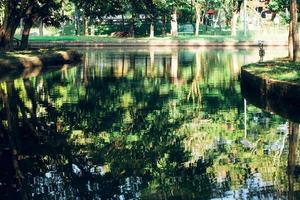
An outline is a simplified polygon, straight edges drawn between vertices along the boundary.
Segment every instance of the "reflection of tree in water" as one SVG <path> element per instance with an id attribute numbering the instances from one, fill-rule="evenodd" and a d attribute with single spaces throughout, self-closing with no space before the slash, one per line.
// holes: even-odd
<path id="1" fill-rule="evenodd" d="M 200 52 L 196 52 L 195 59 L 195 74 L 193 80 L 191 84 L 191 88 L 187 97 L 187 98 L 189 101 L 191 97 L 194 105 L 195 99 L 197 99 L 197 102 L 200 106 L 201 102 L 201 93 L 200 89 L 201 75 L 201 67 L 202 69 L 201 62 L 201 56 Z"/>
<path id="2" fill-rule="evenodd" d="M 102 56 L 89 57 L 83 68 L 76 68 L 62 72 L 57 72 L 30 79 L 21 79 L 1 84 L 2 89 L 1 104 L 1 151 L 0 158 L 12 164 L 1 166 L 1 183 L 8 184 L 1 188 L 3 198 L 13 194 L 31 197 L 32 192 L 35 198 L 64 196 L 70 198 L 94 199 L 98 198 L 107 199 L 137 198 L 153 199 L 158 197 L 162 199 L 204 199 L 224 196 L 226 192 L 235 190 L 238 185 L 243 185 L 257 177 L 252 168 L 262 168 L 259 164 L 255 163 L 256 155 L 250 153 L 238 141 L 243 135 L 241 127 L 242 119 L 240 95 L 224 66 L 222 73 L 227 74 L 225 78 L 218 73 L 215 66 L 203 67 L 197 64 L 193 76 L 189 66 L 172 66 L 172 56 L 160 57 L 162 62 L 154 62 L 150 57 L 151 75 L 143 80 L 145 59 L 141 56 L 120 54 L 121 62 L 116 62 L 111 55 L 109 62 L 109 75 L 105 75 L 105 67 L 87 66 Z M 187 98 L 192 87 L 199 88 L 198 98 L 202 98 L 203 109 L 197 113 Z M 230 59 L 223 60 L 217 56 L 198 54 L 203 64 L 208 60 L 216 65 L 228 65 Z M 176 75 L 177 85 L 170 84 L 166 76 Z M 173 63 L 182 55 L 175 52 L 173 56 Z M 121 67 L 116 73 L 115 64 Z M 157 63 L 164 63 L 170 66 L 161 66 Z M 154 70 L 155 66 L 164 70 Z M 16 193 L 17 188 L 22 189 Z M 257 147 L 260 152 L 262 147 Z"/>
<path id="3" fill-rule="evenodd" d="M 49 112 L 47 113 L 47 117 L 37 117 L 36 105 L 39 103 L 47 104 L 47 101 L 41 102 L 37 102 L 34 93 L 33 89 L 27 79 L 23 81 L 10 81 L 3 84 L 1 90 L 2 112 L 6 112 L 6 115 L 1 115 L 2 132 L 3 132 L 1 145 L 3 145 L 3 153 L 1 157 L 3 163 L 8 163 L 12 162 L 13 167 L 10 165 L 2 165 L 3 168 L 1 176 L 6 178 L 3 180 L 4 189 L 2 195 L 5 196 L 9 196 L 13 195 L 16 199 L 23 198 L 29 198 L 27 190 L 29 186 L 26 182 L 27 178 L 27 172 L 37 173 L 41 170 L 46 170 L 47 166 L 51 165 L 50 160 L 45 157 L 50 157 L 60 163 L 62 159 L 56 156 L 56 150 L 59 152 L 62 146 L 60 146 L 65 138 L 61 137 L 56 134 L 55 125 L 52 117 L 56 117 L 49 107 Z M 22 85 L 23 90 L 20 88 L 16 89 L 16 85 Z M 27 98 L 25 96 L 27 92 Z"/>
<path id="4" fill-rule="evenodd" d="M 185 170 L 179 166 L 189 158 L 180 145 L 180 138 L 173 132 L 183 121 L 182 117 L 173 119 L 167 107 L 159 111 L 167 97 L 159 97 L 159 86 L 154 87 L 152 91 L 148 93 L 144 91 L 142 82 L 140 88 L 135 85 L 128 87 L 127 80 L 112 80 L 117 82 L 117 89 L 110 84 L 102 84 L 108 79 L 100 81 L 90 81 L 87 87 L 83 106 L 79 100 L 77 106 L 68 104 L 62 106 L 59 110 L 52 106 L 52 102 L 56 101 L 55 97 L 43 96 L 52 93 L 45 84 L 43 88 L 47 91 L 35 92 L 33 86 L 27 81 L 18 81 L 20 85 L 25 85 L 22 90 L 16 89 L 14 83 L 6 83 L 7 94 L 2 90 L 2 100 L 4 107 L 8 114 L 8 127 L 3 127 L 12 142 L 8 143 L 16 157 L 24 157 L 20 159 L 14 159 L 13 166 L 21 168 L 15 170 L 17 181 L 7 179 L 6 183 L 12 181 L 7 187 L 16 187 L 29 192 L 28 182 L 41 187 L 35 187 L 34 194 L 36 195 L 53 191 L 63 191 L 60 187 L 68 187 L 69 195 L 90 196 L 89 188 L 99 187 L 102 197 L 110 198 L 114 189 L 116 195 L 120 190 L 121 180 L 126 180 L 126 177 L 142 177 L 147 181 L 160 176 L 165 173 L 175 176 L 179 169 Z M 142 100 L 146 106 L 135 108 L 131 104 L 129 116 L 123 118 L 128 109 L 123 107 L 126 99 L 120 100 L 121 92 L 132 89 L 131 98 Z M 104 177 L 92 176 L 88 169 L 90 163 L 108 163 L 110 170 Z M 79 170 L 83 171 L 84 177 L 77 177 L 71 174 L 71 163 L 75 163 Z M 114 132 L 109 136 L 109 142 L 101 141 L 104 135 L 110 132 Z M 97 186 L 96 182 L 103 183 L 107 179 L 109 187 Z M 83 136 L 76 137 L 75 130 L 82 130 Z M 39 109 L 46 110 L 47 114 L 39 116 Z M 72 134 L 76 140 L 84 139 L 80 141 L 72 142 Z M 69 141 L 67 133 L 72 132 Z M 14 142 L 22 145 L 17 148 Z M 85 155 L 92 156 L 85 160 Z M 5 97 L 9 100 L 5 104 Z M 71 182 L 65 183 L 70 178 Z M 2 119 L 4 125 L 6 120 Z M 46 84 L 51 84 L 47 80 Z M 104 93 L 99 94 L 99 90 Z M 152 103 L 155 99 L 157 103 Z M 100 131 L 99 135 L 95 134 Z"/>
<path id="5" fill-rule="evenodd" d="M 16 97 L 14 91 L 14 87 L 13 89 L 14 83 L 9 81 L 7 84 L 7 96 L 3 90 L 0 91 L 3 103 L 7 110 L 2 110 L 2 112 L 6 112 L 6 122 L 7 120 L 6 128 L 4 124 L 1 124 L 1 139 L 4 144 L 8 144 L 3 147 L 2 157 L 3 157 L 2 163 L 7 163 L 6 167 L 9 168 L 0 170 L 2 173 L 6 172 L 6 174 L 3 174 L 3 177 L 7 178 L 7 184 L 10 186 L 6 189 L 10 192 L 14 192 L 10 185 L 16 189 L 23 187 L 24 181 L 24 177 L 17 160 L 18 152 L 18 146 L 20 145 L 16 139 L 19 133 L 17 132 L 18 126 L 17 121 L 18 117 L 17 115 L 18 113 L 16 105 L 14 101 Z M 26 198 L 26 194 L 21 189 L 20 197 Z M 3 195 L 7 198 L 10 196 Z"/>
<path id="6" fill-rule="evenodd" d="M 2 115 L 1 138 L 2 147 L 1 159 L 2 163 L 7 163 L 7 165 L 2 165 L 1 176 L 1 189 L 2 191 L 1 196 L 6 199 L 25 199 L 30 198 L 32 192 L 37 197 L 43 193 L 51 196 L 58 195 L 63 195 L 65 186 L 71 190 L 66 190 L 71 195 L 88 197 L 88 193 L 84 190 L 87 178 L 87 175 L 80 179 L 74 180 L 70 170 L 71 163 L 77 163 L 77 165 L 87 167 L 88 163 L 84 162 L 78 157 L 74 157 L 70 151 L 70 147 L 66 142 L 66 137 L 62 135 L 58 124 L 57 116 L 60 114 L 46 101 L 33 102 L 39 98 L 33 98 L 32 88 L 26 81 L 22 83 L 18 81 L 19 84 L 26 85 L 27 93 L 27 97 L 24 98 L 25 91 L 18 91 L 15 86 L 15 82 L 7 82 L 1 92 L 1 100 L 3 103 L 2 112 L 6 111 L 7 115 Z M 39 104 L 39 108 L 44 107 L 48 111 L 46 116 L 38 117 L 35 113 L 35 104 Z M 104 183 L 106 178 L 111 183 L 112 178 L 104 177 L 100 180 Z M 100 189 L 105 191 L 110 188 L 99 186 Z M 67 183 L 70 178 L 75 181 Z M 31 106 L 27 107 L 24 105 L 29 103 Z"/>
<path id="7" fill-rule="evenodd" d="M 257 94 L 251 90 L 245 90 L 244 85 L 242 88 L 242 92 L 245 97 L 248 101 L 252 103 L 258 107 L 269 112 L 275 112 L 280 116 L 284 116 L 285 120 L 279 117 L 276 118 L 280 119 L 274 132 L 279 135 L 278 139 L 272 142 L 270 141 L 274 140 L 274 135 L 269 138 L 270 142 L 264 144 L 269 144 L 264 149 L 264 153 L 270 155 L 274 150 L 273 157 L 273 162 L 268 165 L 269 169 L 274 167 L 276 171 L 275 171 L 273 180 L 275 185 L 280 185 L 284 181 L 284 186 L 287 192 L 288 199 L 297 199 L 298 194 L 294 192 L 295 188 L 299 188 L 299 158 L 297 158 L 298 145 L 299 125 L 296 121 L 299 121 L 297 115 L 298 111 L 297 109 L 298 105 L 292 104 L 286 99 L 273 98 L 269 98 L 260 94 Z M 256 117 L 255 123 L 257 123 L 261 120 L 268 124 L 268 127 L 270 124 L 270 120 L 262 120 L 264 118 L 260 116 Z M 257 96 L 260 96 L 260 99 L 257 99 Z"/>

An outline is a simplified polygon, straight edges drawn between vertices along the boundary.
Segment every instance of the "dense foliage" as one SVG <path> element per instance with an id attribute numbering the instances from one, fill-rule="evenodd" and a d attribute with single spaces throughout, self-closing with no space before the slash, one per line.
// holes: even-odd
<path id="1" fill-rule="evenodd" d="M 28 46 L 28 40 L 31 28 L 35 26 L 40 26 L 39 35 L 43 35 L 43 29 L 44 25 L 60 27 L 60 34 L 91 35 L 109 35 L 119 37 L 142 35 L 148 35 L 152 37 L 159 34 L 165 36 L 169 31 L 171 36 L 177 37 L 179 32 L 188 33 L 193 33 L 197 36 L 201 32 L 206 32 L 209 26 L 214 27 L 220 33 L 228 27 L 230 27 L 232 36 L 236 36 L 239 29 L 239 21 L 244 23 L 244 32 L 246 33 L 247 28 L 245 15 L 243 14 L 245 19 L 239 20 L 244 0 L 140 0 L 136 1 L 130 0 L 110 0 L 106 1 L 96 0 L 91 0 L 87 1 L 81 0 L 24 0 L 20 1 L 14 0 L 1 0 L 0 5 L 2 16 L 0 16 L 2 23 L 0 30 L 0 47 L 6 50 L 13 49 L 14 43 L 14 38 L 17 28 L 20 27 L 22 36 L 21 43 L 21 48 L 25 50 Z M 253 18 L 259 23 L 257 26 L 263 26 L 269 22 L 267 18 L 264 23 L 262 21 L 266 14 L 271 12 L 272 16 L 270 20 L 281 17 L 285 19 L 286 22 L 290 21 L 289 52 L 290 60 L 297 60 L 299 56 L 298 46 L 298 16 L 297 11 L 298 1 L 294 0 L 291 1 L 275 0 L 268 3 L 268 7 L 261 11 L 255 10 L 259 7 L 247 7 L 249 18 Z M 290 15 L 287 15 L 287 10 L 290 10 Z M 184 24 L 179 28 L 178 23 Z"/>

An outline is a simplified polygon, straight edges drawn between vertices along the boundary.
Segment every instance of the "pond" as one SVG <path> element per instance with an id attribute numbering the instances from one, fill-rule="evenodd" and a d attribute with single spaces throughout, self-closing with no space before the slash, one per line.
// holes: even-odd
<path id="1" fill-rule="evenodd" d="M 79 49 L 85 57 L 82 63 L 77 66 L 63 66 L 58 69 L 46 72 L 28 71 L 2 78 L 0 85 L 0 131 L 0 199 L 109 199 L 113 200 L 142 199 L 294 199 L 299 199 L 300 179 L 287 171 L 291 153 L 288 125 L 294 123 L 275 114 L 264 111 L 244 99 L 241 93 L 239 76 L 242 64 L 259 61 L 258 49 L 239 49 L 171 48 L 99 48 Z M 286 55 L 286 50 L 273 48 L 267 49 L 265 60 Z M 297 148 L 294 144 L 294 164 L 299 162 L 296 158 Z M 295 167 L 294 174 L 300 173 L 299 167 Z"/>

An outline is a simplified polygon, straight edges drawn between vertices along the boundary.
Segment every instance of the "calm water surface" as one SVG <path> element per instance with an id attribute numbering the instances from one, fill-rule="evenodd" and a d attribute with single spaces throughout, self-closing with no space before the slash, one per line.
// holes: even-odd
<path id="1" fill-rule="evenodd" d="M 249 50 L 213 49 L 177 49 L 172 47 L 154 49 L 79 49 L 85 56 L 84 61 L 76 67 L 64 66 L 54 71 L 40 73 L 39 69 L 24 72 L 2 77 L 0 85 L 0 120 L 0 199 L 109 199 L 113 200 L 144 199 L 299 199 L 300 182 L 297 176 L 292 176 L 288 172 L 288 157 L 290 152 L 288 136 L 288 120 L 274 114 L 265 112 L 254 106 L 242 97 L 239 80 L 240 66 L 245 63 L 259 61 L 258 49 Z M 265 60 L 281 56 L 287 53 L 280 49 L 267 49 Z M 295 172 L 299 174 L 297 166 Z M 298 164 L 298 159 L 293 160 Z"/>

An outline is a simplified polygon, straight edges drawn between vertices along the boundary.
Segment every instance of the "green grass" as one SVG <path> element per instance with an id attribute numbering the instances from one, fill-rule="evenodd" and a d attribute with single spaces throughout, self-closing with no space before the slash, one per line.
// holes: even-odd
<path id="1" fill-rule="evenodd" d="M 61 41 L 66 42 L 119 42 L 125 42 L 132 41 L 136 42 L 161 41 L 171 40 L 178 41 L 193 40 L 222 42 L 235 40 L 234 38 L 227 36 L 215 36 L 211 35 L 196 37 L 188 35 L 182 35 L 184 36 L 174 37 L 157 37 L 150 39 L 149 37 L 123 38 L 106 37 L 96 36 L 41 36 L 32 36 L 30 37 L 30 41 L 43 42 L 57 42 Z"/>
<path id="2" fill-rule="evenodd" d="M 138 42 L 161 41 L 193 41 L 218 42 L 245 42 L 252 41 L 257 42 L 258 40 L 271 41 L 283 41 L 281 40 L 275 39 L 271 39 L 266 37 L 254 38 L 256 37 L 246 36 L 237 36 L 235 37 L 223 35 L 201 35 L 197 37 L 189 35 L 180 35 L 182 36 L 174 37 L 169 37 L 171 36 L 163 37 L 157 37 L 150 39 L 152 38 L 146 37 L 140 37 L 132 38 L 128 37 L 122 38 L 117 38 L 106 36 L 108 37 L 94 36 L 31 36 L 30 39 L 31 42 L 97 42 L 112 43 L 117 42 L 115 43 L 130 42 Z"/>
<path id="3" fill-rule="evenodd" d="M 300 62 L 291 62 L 285 58 L 283 59 L 277 59 L 273 61 L 268 61 L 260 63 L 254 63 L 244 66 L 244 69 L 254 74 L 259 76 L 277 80 L 282 81 L 286 81 L 300 84 Z"/>
<path id="4" fill-rule="evenodd" d="M 155 36 L 157 37 L 151 39 L 146 36 L 138 36 L 134 38 L 128 37 L 121 38 L 113 37 L 107 35 L 91 36 L 30 36 L 30 41 L 41 42 L 114 42 L 118 43 L 127 42 L 137 42 L 160 41 L 168 41 L 172 40 L 177 41 L 189 41 L 193 40 L 209 42 L 227 42 L 225 41 L 242 42 L 253 41 L 255 42 L 259 40 L 270 41 L 287 41 L 287 28 L 278 29 L 270 27 L 267 27 L 261 30 L 252 31 L 248 31 L 248 33 L 245 37 L 242 31 L 238 32 L 237 36 L 233 37 L 230 34 L 230 29 L 225 29 L 223 30 L 210 28 L 207 32 L 200 32 L 200 35 L 196 37 L 192 34 L 188 34 L 180 33 L 178 37 L 174 37 L 168 36 L 164 37 L 160 36 Z M 20 35 L 15 36 L 20 39 Z"/>
<path id="5" fill-rule="evenodd" d="M 32 36 L 30 37 L 30 41 L 35 42 L 118 42 L 116 43 L 128 42 L 132 41 L 133 42 L 139 42 L 160 41 L 167 41 L 171 40 L 178 41 L 189 41 L 193 40 L 202 41 L 216 42 L 237 41 L 249 41 L 250 37 L 250 36 L 245 37 L 245 36 L 240 35 L 236 37 L 232 37 L 229 35 L 201 35 L 197 37 L 193 35 L 180 35 L 177 37 L 173 37 L 169 36 L 163 37 L 157 37 L 150 39 L 152 38 L 146 37 L 140 37 L 130 38 L 132 37 L 119 38 L 107 36 Z M 20 37 L 16 37 L 19 38 L 20 40 Z"/>
<path id="6" fill-rule="evenodd" d="M 164 40 L 168 41 L 172 40 L 177 41 L 187 41 L 194 40 L 208 42 L 224 42 L 228 41 L 239 42 L 243 42 L 252 41 L 257 42 L 258 40 L 271 41 L 287 41 L 288 31 L 288 25 L 284 25 L 276 26 L 266 25 L 262 28 L 257 30 L 249 30 L 247 36 L 244 36 L 242 29 L 243 29 L 242 25 L 239 26 L 238 36 L 234 37 L 231 36 L 231 31 L 230 27 L 225 28 L 225 27 L 220 28 L 216 26 L 216 28 L 209 26 L 207 30 L 205 30 L 205 26 L 201 25 L 200 27 L 199 36 L 195 38 L 194 34 L 181 32 L 182 30 L 179 23 L 179 37 L 174 37 L 168 36 L 164 37 L 157 35 L 152 39 L 146 36 L 137 36 L 136 38 L 124 37 L 126 38 L 109 37 L 110 32 L 106 33 L 101 33 L 107 35 L 87 36 L 78 36 L 68 35 L 58 36 L 54 36 L 59 34 L 59 30 L 51 28 L 52 27 L 45 28 L 45 34 L 52 36 L 30 36 L 30 41 L 41 42 L 114 42 L 119 43 L 131 41 L 132 42 L 165 41 Z M 18 33 L 15 37 L 20 39 L 21 37 Z M 37 34 L 38 30 L 36 29 L 33 33 Z M 19 33 L 19 31 L 16 32 Z"/>

